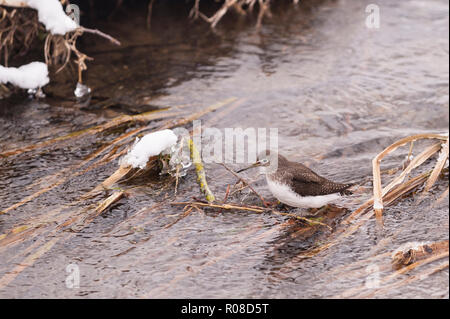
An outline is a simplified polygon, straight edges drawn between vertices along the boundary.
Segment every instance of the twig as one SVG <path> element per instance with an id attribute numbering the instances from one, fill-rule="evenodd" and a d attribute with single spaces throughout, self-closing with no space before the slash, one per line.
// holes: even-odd
<path id="1" fill-rule="evenodd" d="M 225 204 L 228 198 L 230 190 L 230 185 L 231 184 L 227 185 L 227 187 L 225 195 L 222 203 Z"/>
<path id="2" fill-rule="evenodd" d="M 194 206 L 190 206 L 182 215 L 182 216 L 178 218 L 173 222 L 169 224 L 164 227 L 165 229 L 169 228 L 175 224 L 179 221 L 187 216 L 191 213 L 194 208 Z"/>
<path id="3" fill-rule="evenodd" d="M 121 45 L 120 41 L 119 41 L 113 37 L 97 29 L 91 29 L 83 27 L 80 26 L 77 30 L 79 30 L 83 32 L 94 34 L 98 35 L 108 40 L 114 44 L 117 45 Z"/>
<path id="4" fill-rule="evenodd" d="M 241 181 L 244 185 L 249 187 L 261 200 L 263 204 L 265 207 L 269 207 L 269 206 L 261 195 L 245 180 L 223 163 L 218 163 L 222 166 L 233 175 Z"/>
<path id="5" fill-rule="evenodd" d="M 189 17 L 195 20 L 198 19 L 199 15 L 199 4 L 200 0 L 195 0 L 195 1 L 194 5 L 189 14 Z"/>
<path id="6" fill-rule="evenodd" d="M 105 200 L 96 208 L 96 212 L 99 214 L 100 214 L 110 207 L 112 205 L 118 201 L 125 195 L 125 191 L 116 191 Z"/>
<path id="7" fill-rule="evenodd" d="M 271 209 L 267 209 L 262 207 L 252 206 L 240 206 L 236 204 L 215 204 L 211 203 L 193 202 L 171 202 L 170 205 L 179 205 L 190 206 L 194 205 L 204 207 L 216 208 L 228 210 L 240 210 L 249 211 L 257 213 L 261 213 L 268 212 L 278 215 L 287 216 L 295 218 L 306 222 L 311 225 L 317 225 L 324 226 L 330 229 L 332 229 L 329 225 L 313 220 L 309 219 L 305 217 L 298 216 L 294 214 L 286 213 L 279 212 Z"/>

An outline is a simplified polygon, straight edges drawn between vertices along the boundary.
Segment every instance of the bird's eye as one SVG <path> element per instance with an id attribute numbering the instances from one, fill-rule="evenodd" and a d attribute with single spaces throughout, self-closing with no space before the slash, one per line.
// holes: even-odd
<path id="1" fill-rule="evenodd" d="M 261 163 L 264 164 L 268 163 L 268 160 L 267 159 L 263 159 L 262 158 Z"/>

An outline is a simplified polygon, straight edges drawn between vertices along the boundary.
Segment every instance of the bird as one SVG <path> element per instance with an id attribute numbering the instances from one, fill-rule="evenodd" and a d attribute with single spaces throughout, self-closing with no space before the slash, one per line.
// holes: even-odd
<path id="1" fill-rule="evenodd" d="M 291 161 L 277 152 L 272 150 L 265 150 L 259 154 L 255 163 L 248 167 L 237 171 L 239 173 L 251 168 L 260 167 L 266 178 L 269 189 L 274 196 L 282 203 L 293 207 L 304 208 L 321 208 L 338 199 L 345 195 L 351 195 L 352 191 L 348 189 L 355 184 L 350 183 L 344 184 L 334 182 L 319 175 L 301 163 Z"/>

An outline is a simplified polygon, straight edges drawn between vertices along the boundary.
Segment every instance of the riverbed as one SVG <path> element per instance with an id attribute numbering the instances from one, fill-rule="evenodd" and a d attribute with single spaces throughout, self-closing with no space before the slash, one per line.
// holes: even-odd
<path id="1" fill-rule="evenodd" d="M 167 14 L 153 19 L 150 32 L 145 26 L 145 18 L 134 12 L 98 26 L 123 42 L 119 48 L 98 40 L 92 45 L 84 44 L 85 52 L 95 59 L 88 64 L 85 81 L 93 90 L 91 105 L 83 105 L 49 90 L 47 99 L 31 100 L 24 96 L 0 102 L 0 153 L 18 149 L 100 124 L 123 114 L 135 114 L 166 107 L 185 116 L 231 98 L 233 102 L 201 118 L 204 124 L 218 128 L 277 128 L 280 154 L 305 164 L 327 178 L 342 182 L 364 182 L 357 193 L 327 217 L 334 230 L 323 228 L 309 232 L 300 224 L 285 216 L 237 211 L 195 210 L 181 220 L 182 208 L 169 205 L 171 201 L 188 201 L 201 196 L 193 169 L 180 180 L 177 192 L 168 177 L 158 176 L 119 184 L 129 195 L 80 228 L 66 229 L 61 226 L 68 220 L 88 214 L 108 193 L 84 201 L 79 199 L 118 169 L 119 157 L 83 171 L 92 164 L 87 158 L 107 143 L 138 126 L 133 124 L 99 134 L 90 134 L 81 139 L 69 139 L 14 155 L 0 157 L 0 211 L 19 203 L 0 218 L 0 253 L 0 297 L 5 298 L 335 298 L 349 297 L 398 298 L 449 298 L 449 268 L 403 285 L 388 286 L 393 283 L 434 268 L 439 262 L 428 264 L 384 282 L 393 272 L 389 254 L 404 243 L 449 240 L 448 197 L 436 204 L 437 199 L 448 188 L 448 175 L 434 186 L 427 197 L 418 203 L 415 194 L 401 198 L 384 211 L 382 227 L 373 218 L 364 223 L 357 231 L 320 253 L 307 258 L 302 253 L 326 243 L 335 231 L 347 227 L 338 222 L 371 197 L 372 158 L 396 140 L 414 134 L 448 132 L 449 102 L 449 3 L 443 0 L 378 1 L 381 16 L 379 29 L 366 28 L 365 2 L 339 1 L 306 1 L 298 6 L 275 6 L 271 19 L 265 19 L 259 31 L 246 19 L 226 18 L 212 31 L 207 25 L 180 18 L 181 14 Z M 223 200 L 228 185 L 234 185 L 237 179 L 218 164 L 205 164 L 208 183 L 218 199 Z M 243 174 L 266 199 L 273 200 L 264 180 L 255 170 Z M 407 146 L 382 161 L 383 170 L 398 168 L 408 154 Z M 246 189 L 229 198 L 232 202 L 258 204 L 258 198 Z M 66 284 L 72 270 L 67 265 L 76 265 L 80 275 L 79 288 Z M 429 160 L 419 170 L 432 169 L 436 160 Z M 413 156 L 429 144 L 416 143 Z M 381 279 L 379 285 L 367 285 L 374 277 Z M 157 128 L 159 121 L 149 123 L 149 130 Z M 61 87 L 72 90 L 73 83 L 64 83 Z"/>

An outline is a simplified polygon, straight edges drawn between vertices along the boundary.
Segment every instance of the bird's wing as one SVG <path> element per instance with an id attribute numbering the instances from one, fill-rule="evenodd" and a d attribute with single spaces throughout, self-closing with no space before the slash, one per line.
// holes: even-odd
<path id="1" fill-rule="evenodd" d="M 291 186 L 299 195 L 304 196 L 314 196 L 331 194 L 336 193 L 346 193 L 347 188 L 353 185 L 351 184 L 342 184 L 333 182 L 325 178 L 320 176 L 304 165 L 300 163 L 294 163 L 296 164 L 289 168 L 288 173 L 290 174 Z"/>

